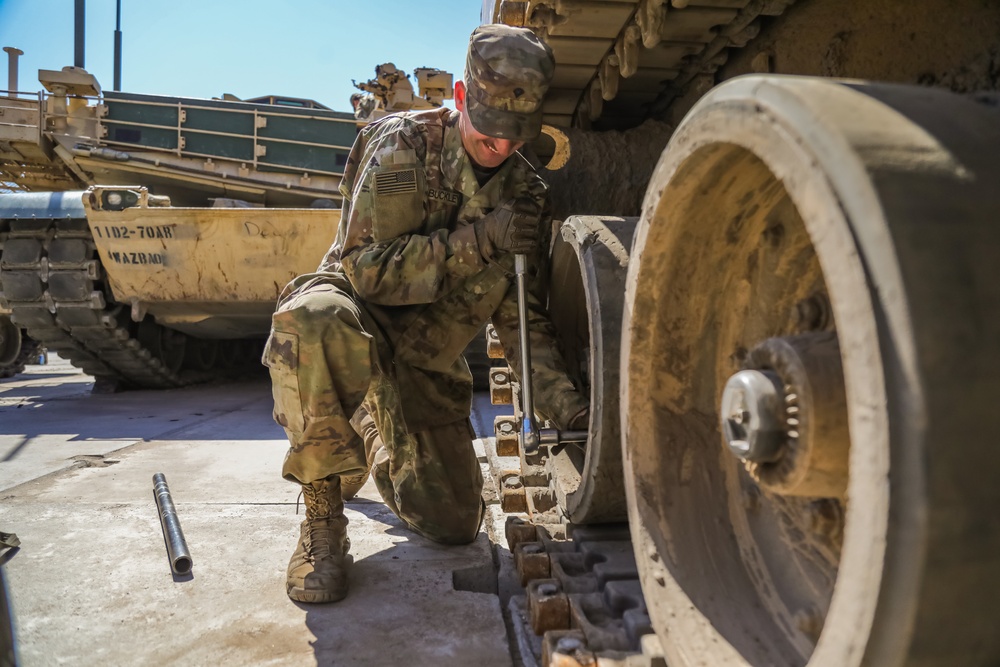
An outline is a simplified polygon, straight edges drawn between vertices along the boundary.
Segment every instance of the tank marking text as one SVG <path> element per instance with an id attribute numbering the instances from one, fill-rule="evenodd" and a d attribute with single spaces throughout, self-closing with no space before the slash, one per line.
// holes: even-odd
<path id="1" fill-rule="evenodd" d="M 164 255 L 160 253 L 130 252 L 110 251 L 108 255 L 111 261 L 119 264 L 152 265 L 163 265 L 165 261 Z"/>
<path id="2" fill-rule="evenodd" d="M 142 225 L 133 228 L 122 225 L 106 226 L 108 225 L 95 225 L 94 228 L 98 238 L 117 239 L 169 239 L 174 238 L 173 230 L 171 226 L 167 225 L 156 225 L 152 226 Z"/>

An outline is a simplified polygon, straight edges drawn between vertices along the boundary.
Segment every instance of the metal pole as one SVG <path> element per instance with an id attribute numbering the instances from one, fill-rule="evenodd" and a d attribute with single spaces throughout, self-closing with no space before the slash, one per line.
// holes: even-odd
<path id="1" fill-rule="evenodd" d="M 520 253 L 515 255 L 515 272 L 518 302 L 519 332 L 519 338 L 521 362 L 521 381 L 520 386 L 522 401 L 521 442 L 524 453 L 533 454 L 539 449 L 539 436 L 534 417 L 532 394 L 530 348 L 528 326 L 527 294 L 526 283 L 526 256 Z"/>
<path id="2" fill-rule="evenodd" d="M 18 60 L 19 56 L 23 55 L 23 51 L 15 47 L 8 46 L 2 48 L 8 55 L 8 88 L 12 95 L 18 90 Z"/>
<path id="3" fill-rule="evenodd" d="M 121 20 L 121 0 L 117 0 L 116 29 L 114 33 L 114 84 L 113 88 L 116 92 L 121 90 L 122 43 Z"/>
<path id="4" fill-rule="evenodd" d="M 537 452 L 541 444 L 550 445 L 558 445 L 571 442 L 586 443 L 590 434 L 585 430 L 573 430 L 561 431 L 551 428 L 538 429 L 535 420 L 533 405 L 527 300 L 526 273 L 526 254 L 515 254 L 515 274 L 518 303 L 518 327 L 521 362 L 521 380 L 520 384 L 522 409 L 521 428 L 520 438 L 524 453 L 529 455 Z"/>
<path id="5" fill-rule="evenodd" d="M 183 575 L 190 572 L 192 565 L 192 560 L 185 541 L 176 513 L 170 492 L 163 473 L 157 473 L 153 475 L 154 493 L 171 568 L 174 574 Z"/>
<path id="6" fill-rule="evenodd" d="M 75 0 L 75 39 L 74 43 L 75 47 L 74 66 L 81 68 L 85 68 L 85 0 Z"/>

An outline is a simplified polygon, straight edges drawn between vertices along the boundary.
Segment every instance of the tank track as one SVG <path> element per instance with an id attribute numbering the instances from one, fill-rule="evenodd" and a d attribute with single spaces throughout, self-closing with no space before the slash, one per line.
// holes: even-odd
<path id="1" fill-rule="evenodd" d="M 525 666 L 602 664 L 611 667 L 665 667 L 662 649 L 653 631 L 642 591 L 627 524 L 609 524 L 598 526 L 577 526 L 560 522 L 556 516 L 541 514 L 532 523 L 519 516 L 507 516 L 505 534 L 516 572 L 525 593 L 510 598 L 507 608 L 521 661 Z"/>
<path id="2" fill-rule="evenodd" d="M 579 89 L 580 97 L 573 110 L 580 127 L 589 128 L 591 122 L 612 121 L 610 125 L 598 129 L 625 129 L 639 124 L 633 121 L 619 126 L 613 120 L 617 97 L 621 79 L 626 80 L 637 74 L 639 54 L 645 51 L 643 25 L 652 26 L 649 32 L 657 32 L 656 26 L 664 22 L 667 27 L 678 17 L 682 18 L 684 36 L 656 39 L 657 48 L 664 41 L 684 46 L 675 56 L 659 61 L 651 68 L 677 71 L 675 78 L 665 80 L 656 88 L 652 87 L 640 104 L 647 110 L 643 118 L 664 118 L 671 106 L 693 90 L 703 93 L 707 88 L 700 78 L 712 76 L 714 84 L 717 71 L 728 62 L 730 52 L 745 48 L 760 35 L 762 20 L 783 15 L 797 0 L 681 0 L 671 3 L 631 1 L 633 11 L 618 35 L 606 41 L 594 36 L 587 36 L 606 59 L 614 55 L 615 67 L 598 64 L 591 79 Z M 549 3 L 529 3 L 531 14 L 509 18 L 514 23 L 534 30 L 546 42 L 553 29 L 558 28 L 559 32 L 551 37 L 560 38 L 572 34 L 573 15 L 584 15 L 589 0 L 565 3 L 564 15 L 552 11 Z M 726 23 L 721 24 L 710 14 L 699 16 L 698 10 L 735 8 L 735 15 Z M 604 87 L 614 91 L 610 99 L 602 100 Z"/>
<path id="3" fill-rule="evenodd" d="M 206 381 L 217 376 L 210 370 L 183 369 L 178 360 L 144 345 L 151 331 L 156 336 L 169 331 L 150 320 L 139 325 L 131 320 L 129 307 L 113 302 L 87 221 L 81 218 L 10 220 L 0 259 L 0 287 L 17 323 L 39 344 L 67 359 L 75 366 L 96 378 L 98 388 L 170 388 Z"/>
<path id="4" fill-rule="evenodd" d="M 728 24 L 708 27 L 714 29 L 715 37 L 704 45 L 703 50 L 698 54 L 686 57 L 679 64 L 679 74 L 663 88 L 655 101 L 650 104 L 650 109 L 653 114 L 664 114 L 674 101 L 686 94 L 697 78 L 702 75 L 713 76 L 713 83 L 719 83 L 715 77 L 716 73 L 728 60 L 730 51 L 737 51 L 746 47 L 759 35 L 761 27 L 760 22 L 761 18 L 775 18 L 785 13 L 798 0 L 748 0 Z M 690 4 L 698 6 L 698 1 Z"/>

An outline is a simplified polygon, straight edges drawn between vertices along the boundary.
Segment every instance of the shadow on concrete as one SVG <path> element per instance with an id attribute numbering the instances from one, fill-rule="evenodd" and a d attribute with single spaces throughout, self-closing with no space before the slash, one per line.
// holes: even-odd
<path id="1" fill-rule="evenodd" d="M 31 441 L 31 437 L 22 437 L 18 443 L 3 456 L 3 458 L 0 458 L 0 462 L 7 462 L 15 458 L 20 451 Z"/>
<path id="2" fill-rule="evenodd" d="M 30 375 L 30 379 L 37 379 L 46 381 L 72 377 L 78 377 L 81 375 L 77 372 L 70 372 L 56 371 L 51 373 L 45 372 L 35 372 Z M 29 378 L 22 374 L 11 377 L 0 379 L 0 385 L 21 381 Z M 93 385 L 92 381 L 88 384 Z M 84 385 L 89 383 L 80 383 Z"/>
<path id="3" fill-rule="evenodd" d="M 234 384 L 203 385 L 171 390 L 138 390 L 112 394 L 91 394 L 87 383 L 53 386 L 34 386 L 0 387 L 0 457 L 0 461 L 9 461 L 39 436 L 58 437 L 63 441 L 114 440 L 124 441 L 192 439 L 190 431 L 197 431 L 199 425 L 222 416 L 245 411 L 248 416 L 223 436 L 228 440 L 284 439 L 284 432 L 271 418 L 271 394 L 269 381 L 261 380 Z"/>
<path id="4" fill-rule="evenodd" d="M 407 618 L 402 626 L 397 609 L 413 606 L 404 599 L 412 592 L 396 588 L 391 580 L 391 571 L 399 569 L 399 563 L 411 560 L 413 547 L 438 551 L 446 558 L 448 552 L 468 547 L 438 544 L 410 530 L 384 503 L 363 498 L 356 498 L 346 503 L 347 508 L 359 512 L 369 519 L 387 526 L 385 534 L 408 538 L 382 551 L 354 562 L 349 575 L 350 594 L 343 601 L 327 604 L 294 604 L 306 612 L 305 623 L 316 639 L 311 643 L 317 665 L 366 664 L 379 664 L 380 642 L 392 645 L 408 641 L 416 634 L 420 634 L 421 618 Z M 497 595 L 496 570 L 491 557 L 466 569 L 457 557 L 452 574 L 454 590 Z M 414 567 L 420 568 L 421 560 L 412 560 Z M 477 539 L 486 539 L 482 533 Z M 362 641 L 368 646 L 358 646 Z M 398 581 L 401 587 L 406 581 Z"/>
<path id="5" fill-rule="evenodd" d="M 317 665 L 336 665 L 342 663 L 344 655 L 350 655 L 351 644 L 346 638 L 352 635 L 359 641 L 371 641 L 363 638 L 383 637 L 392 632 L 392 627 L 372 628 L 372 613 L 358 614 L 353 610 L 359 605 L 364 605 L 366 583 L 380 578 L 384 573 L 385 565 L 369 557 L 354 562 L 350 569 L 349 580 L 350 591 L 347 598 L 337 603 L 321 604 L 293 603 L 306 612 L 305 623 L 316 639 L 311 643 Z M 402 522 L 384 503 L 363 498 L 355 498 L 345 503 L 346 507 L 362 514 L 368 519 L 387 526 L 386 534 L 420 540 L 420 536 L 406 528 Z M 379 559 L 399 560 L 399 556 L 392 555 L 404 542 L 378 553 Z M 348 525 L 348 534 L 352 531 Z"/>
<path id="6" fill-rule="evenodd" d="M 5 565 L 15 557 L 15 555 L 19 553 L 21 549 L 19 546 L 11 548 L 0 555 L 0 567 Z"/>

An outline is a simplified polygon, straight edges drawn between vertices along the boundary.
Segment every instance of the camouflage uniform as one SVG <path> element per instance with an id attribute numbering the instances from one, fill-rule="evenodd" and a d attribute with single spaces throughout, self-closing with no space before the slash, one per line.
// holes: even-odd
<path id="1" fill-rule="evenodd" d="M 473 223 L 511 197 L 531 197 L 544 212 L 539 244 L 529 259 L 529 322 L 532 350 L 532 378 L 538 412 L 562 428 L 589 403 L 568 380 L 544 306 L 551 229 L 545 184 L 522 156 L 509 157 L 481 187 L 462 143 L 458 112 L 446 108 L 389 116 L 364 128 L 351 151 L 341 188 L 346 204 L 336 239 L 317 273 L 298 277 L 282 292 L 264 356 L 272 374 L 276 421 L 283 426 L 291 444 L 282 469 L 286 478 L 306 485 L 329 476 L 352 477 L 369 468 L 385 503 L 414 531 L 443 543 L 465 543 L 475 538 L 482 518 L 482 475 L 471 441 L 472 377 L 461 353 L 491 319 L 515 369 L 519 369 L 516 290 L 513 283 L 513 256 L 508 253 L 487 264 L 471 231 Z M 367 448 L 350 421 L 363 403 L 378 429 Z"/>

